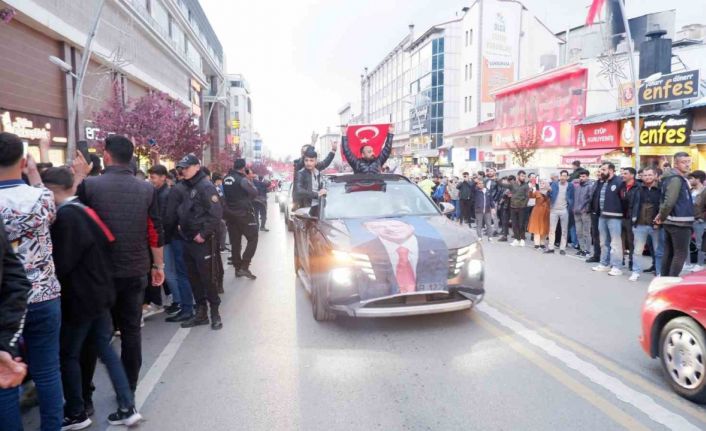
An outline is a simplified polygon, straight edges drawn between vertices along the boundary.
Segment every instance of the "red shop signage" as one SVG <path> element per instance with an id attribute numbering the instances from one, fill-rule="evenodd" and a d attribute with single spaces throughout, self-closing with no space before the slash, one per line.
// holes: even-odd
<path id="1" fill-rule="evenodd" d="M 620 143 L 618 122 L 614 121 L 600 123 L 581 125 L 576 125 L 574 132 L 576 148 L 580 149 L 599 149 L 616 148 L 620 147 Z"/>

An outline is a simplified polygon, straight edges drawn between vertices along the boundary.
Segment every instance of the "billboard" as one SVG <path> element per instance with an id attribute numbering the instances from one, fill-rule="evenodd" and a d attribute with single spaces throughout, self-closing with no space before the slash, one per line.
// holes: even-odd
<path id="1" fill-rule="evenodd" d="M 493 97 L 491 92 L 514 81 L 518 75 L 518 67 L 521 10 L 522 6 L 518 3 L 493 1 L 483 1 L 482 31 L 481 40 L 482 45 L 481 84 L 481 102 L 485 111 L 492 112 Z"/>
<path id="2" fill-rule="evenodd" d="M 643 125 L 639 137 L 641 146 L 684 146 L 689 145 L 692 126 L 692 117 L 689 115 L 674 115 L 670 116 L 652 116 L 646 117 L 643 121 Z"/>
<path id="3" fill-rule="evenodd" d="M 593 124 L 575 125 L 575 135 L 576 147 L 579 149 L 603 149 L 616 148 L 620 147 L 619 128 L 618 122 L 614 121 Z"/>
<path id="4" fill-rule="evenodd" d="M 550 77 L 543 81 L 538 82 L 510 91 L 496 95 L 495 104 L 496 117 L 495 122 L 497 129 L 506 129 L 541 123 L 578 121 L 585 117 L 586 95 L 585 89 L 587 84 L 587 69 L 582 69 L 564 74 Z"/>
<path id="5" fill-rule="evenodd" d="M 657 79 L 643 82 L 639 90 L 639 101 L 641 105 L 645 105 L 661 103 L 692 98 L 698 96 L 699 82 L 699 70 L 692 70 L 664 75 Z"/>

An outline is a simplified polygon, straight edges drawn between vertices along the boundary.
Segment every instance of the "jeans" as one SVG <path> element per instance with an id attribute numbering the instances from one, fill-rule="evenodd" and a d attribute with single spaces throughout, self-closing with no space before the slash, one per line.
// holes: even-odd
<path id="1" fill-rule="evenodd" d="M 601 216 L 599 219 L 599 233 L 601 249 L 601 256 L 600 263 L 605 266 L 610 266 L 618 268 L 622 266 L 623 255 L 621 229 L 622 231 L 622 219 L 617 218 L 607 218 Z"/>
<path id="2" fill-rule="evenodd" d="M 261 229 L 264 229 L 266 224 L 267 218 L 267 204 L 259 201 L 254 201 L 253 206 L 255 210 L 257 219 L 259 219 L 259 225 Z"/>
<path id="3" fill-rule="evenodd" d="M 107 369 L 116 394 L 119 407 L 125 409 L 134 406 L 134 397 L 129 385 L 125 371 L 120 360 L 110 344 L 112 332 L 112 321 L 110 312 L 106 310 L 103 314 L 90 321 L 76 324 L 69 322 L 64 322 L 61 331 L 61 368 L 65 399 L 65 416 L 76 416 L 84 411 L 84 400 L 82 394 L 82 372 L 79 360 L 84 341 L 90 337 L 95 344 L 98 354 Z"/>
<path id="4" fill-rule="evenodd" d="M 191 285 L 189 281 L 188 273 L 184 258 L 184 241 L 180 239 L 174 239 L 170 244 L 174 258 L 177 277 L 177 283 L 179 294 L 180 304 L 184 313 L 189 313 L 193 312 L 194 302 Z"/>
<path id="5" fill-rule="evenodd" d="M 512 226 L 514 238 L 519 241 L 525 239 L 526 213 L 526 208 L 511 208 L 510 211 L 512 222 Z"/>
<path id="6" fill-rule="evenodd" d="M 478 239 L 482 239 L 483 225 L 485 225 L 486 231 L 486 235 L 489 239 L 492 235 L 492 225 L 491 227 L 492 217 L 491 212 L 475 211 L 476 226 L 476 230 Z"/>
<path id="7" fill-rule="evenodd" d="M 692 228 L 690 227 L 672 225 L 664 223 L 663 228 L 665 233 L 664 238 L 664 253 L 661 270 L 661 275 L 671 277 L 678 277 L 689 254 L 689 250 Z"/>
<path id="8" fill-rule="evenodd" d="M 653 246 L 653 255 L 655 262 L 655 267 L 657 275 L 661 274 L 661 261 L 663 252 L 662 248 L 663 244 L 660 240 L 660 233 L 661 229 L 655 229 L 649 225 L 637 225 L 632 228 L 634 240 L 633 262 L 632 271 L 640 273 L 643 269 L 640 263 L 642 252 L 649 238 L 651 239 Z"/>
<path id="9" fill-rule="evenodd" d="M 582 251 L 588 252 L 591 246 L 591 215 L 587 213 L 582 213 L 578 214 L 574 214 L 575 226 L 576 233 L 579 246 Z"/>
<path id="10" fill-rule="evenodd" d="M 454 206 L 453 218 L 454 220 L 458 220 L 460 216 L 461 212 L 461 210 L 459 204 L 459 200 L 457 199 L 453 200 L 451 202 Z"/>
<path id="11" fill-rule="evenodd" d="M 36 386 L 39 400 L 41 423 L 40 431 L 57 431 L 61 429 L 64 414 L 63 409 L 63 399 L 59 355 L 59 342 L 61 323 L 61 307 L 60 298 L 39 303 L 29 304 L 23 334 L 25 344 L 26 342 L 28 367 Z M 8 389 L 0 389 L 0 431 L 22 431 L 21 415 L 19 405 L 19 387 Z"/>
<path id="12" fill-rule="evenodd" d="M 704 266 L 704 252 L 702 251 L 703 237 L 706 230 L 706 222 L 702 221 L 694 221 L 693 228 L 695 237 L 695 241 L 698 252 L 697 264 Z"/>
<path id="13" fill-rule="evenodd" d="M 178 281 L 173 249 L 171 244 L 165 244 L 164 248 L 165 280 L 171 291 L 173 303 L 181 303 L 180 289 L 178 287 Z"/>
<path id="14" fill-rule="evenodd" d="M 569 214 L 567 209 L 563 209 L 559 210 L 550 210 L 550 219 L 549 242 L 548 246 L 549 250 L 554 250 L 557 223 L 561 222 L 561 231 L 560 250 L 565 250 L 567 242 L 567 234 L 569 218 Z"/>

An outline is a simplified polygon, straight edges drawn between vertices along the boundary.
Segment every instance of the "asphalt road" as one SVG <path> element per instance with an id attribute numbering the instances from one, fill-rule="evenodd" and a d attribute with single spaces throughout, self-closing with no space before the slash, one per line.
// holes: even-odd
<path id="1" fill-rule="evenodd" d="M 487 264 L 486 302 L 470 312 L 393 319 L 359 320 L 344 318 L 322 324 L 313 320 L 308 294 L 295 280 L 292 261 L 293 240 L 271 200 L 269 232 L 262 234 L 253 266 L 257 281 L 234 279 L 232 269 L 227 272 L 222 309 L 225 329 L 215 332 L 205 326 L 185 331 L 164 322 L 162 315 L 151 317 L 144 329 L 145 361 L 136 399 L 146 419 L 139 430 L 339 430 L 362 429 L 399 430 L 520 430 L 706 429 L 706 410 L 672 394 L 661 374 L 658 361 L 645 357 L 638 343 L 640 307 L 649 279 L 630 284 L 626 276 L 614 278 L 590 271 L 590 266 L 570 256 L 545 256 L 529 248 L 513 248 L 505 244 L 487 244 L 484 248 Z M 105 416 L 114 409 L 114 399 L 103 369 L 99 367 L 93 429 L 108 429 Z M 36 409 L 26 415 L 27 430 L 39 429 Z"/>

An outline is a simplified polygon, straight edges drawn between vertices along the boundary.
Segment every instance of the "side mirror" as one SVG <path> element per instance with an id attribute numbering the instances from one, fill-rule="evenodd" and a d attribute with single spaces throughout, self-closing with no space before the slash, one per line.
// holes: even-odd
<path id="1" fill-rule="evenodd" d="M 440 204 L 441 210 L 443 215 L 449 214 L 455 211 L 455 208 L 453 204 L 446 202 L 441 202 Z"/>
<path id="2" fill-rule="evenodd" d="M 313 220 L 317 217 L 312 216 L 311 213 L 311 207 L 303 207 L 305 208 L 301 208 L 297 209 L 294 213 L 294 216 L 300 219 L 309 220 Z"/>

